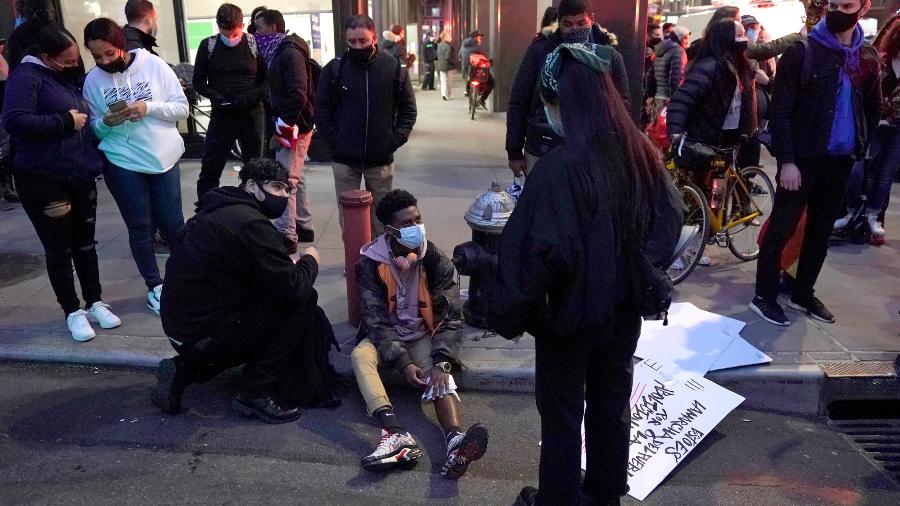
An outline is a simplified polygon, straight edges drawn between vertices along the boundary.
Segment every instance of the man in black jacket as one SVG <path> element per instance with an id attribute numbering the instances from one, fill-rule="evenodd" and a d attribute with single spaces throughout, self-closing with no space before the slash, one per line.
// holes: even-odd
<path id="1" fill-rule="evenodd" d="M 596 43 L 604 47 L 600 51 L 607 52 L 606 59 L 610 61 L 610 73 L 627 106 L 630 100 L 629 84 L 623 58 L 617 51 L 608 45 L 608 36 L 594 23 L 593 16 L 588 4 L 583 0 L 562 0 L 559 6 L 559 29 L 548 37 L 537 35 L 528 48 L 518 71 L 511 93 L 507 115 L 506 149 L 510 168 L 515 176 L 527 175 L 537 160 L 563 141 L 549 128 L 539 95 L 540 72 L 548 55 L 561 43 Z"/>
<path id="2" fill-rule="evenodd" d="M 128 0 L 125 5 L 125 14 L 127 23 L 124 29 L 126 37 L 128 51 L 138 48 L 142 48 L 157 56 L 159 56 L 153 48 L 158 46 L 156 39 L 158 27 L 158 15 L 152 3 L 148 0 Z"/>
<path id="3" fill-rule="evenodd" d="M 375 23 L 367 16 L 351 16 L 344 26 L 348 49 L 342 57 L 334 59 L 325 66 L 319 79 L 315 107 L 315 122 L 318 131 L 331 148 L 336 194 L 338 201 L 342 192 L 360 188 L 361 180 L 365 178 L 365 187 L 373 193 L 375 204 L 392 189 L 394 170 L 393 153 L 408 140 L 417 117 L 415 97 L 406 69 L 393 57 L 380 51 L 376 43 Z M 382 233 L 384 229 L 373 214 L 376 206 L 372 206 L 373 237 Z M 340 222 L 343 227 L 342 209 L 339 204 Z"/>
<path id="4" fill-rule="evenodd" d="M 863 156 L 868 136 L 874 131 L 880 116 L 879 62 L 877 52 L 864 41 L 864 32 L 857 22 L 871 7 L 869 0 L 831 0 L 825 23 L 819 23 L 809 34 L 808 41 L 796 43 L 785 52 L 778 64 L 770 119 L 778 166 L 778 187 L 767 232 L 761 245 L 756 278 L 756 295 L 750 304 L 750 309 L 772 324 L 785 326 L 791 324 L 776 299 L 778 290 L 780 257 L 785 244 L 793 234 L 804 208 L 807 212 L 807 220 L 794 288 L 788 306 L 826 323 L 834 323 L 835 317 L 814 294 L 814 286 L 827 254 L 828 241 L 833 224 L 839 213 L 853 160 Z"/>
<path id="5" fill-rule="evenodd" d="M 316 89 L 312 79 L 309 47 L 303 39 L 295 34 L 287 34 L 282 14 L 276 10 L 266 10 L 258 15 L 264 22 L 258 25 L 258 35 L 269 35 L 263 32 L 272 26 L 283 36 L 275 49 L 268 72 L 271 95 L 271 119 L 273 123 L 274 136 L 269 142 L 270 149 L 275 149 L 275 159 L 288 169 L 291 184 L 297 187 L 297 193 L 290 196 L 285 214 L 273 222 L 276 228 L 283 236 L 289 252 L 296 252 L 298 242 L 312 242 L 314 238 L 310 208 L 303 171 L 304 161 L 311 142 L 314 116 L 313 109 Z"/>
<path id="6" fill-rule="evenodd" d="M 160 361 L 157 386 L 152 395 L 152 402 L 168 414 L 180 411 L 182 391 L 190 384 L 206 381 L 226 369 L 244 364 L 239 392 L 232 405 L 239 413 L 258 417 L 269 423 L 286 423 L 300 418 L 301 408 L 284 401 L 285 387 L 297 367 L 299 354 L 314 337 L 317 297 L 313 284 L 317 276 L 319 259 L 315 248 L 306 248 L 296 264 L 286 253 L 279 235 L 269 220 L 283 214 L 291 188 L 286 170 L 272 159 L 253 159 L 240 172 L 241 186 L 214 189 L 201 196 L 195 216 L 188 221 L 181 236 L 173 241 L 173 251 L 166 265 L 165 297 L 161 300 L 161 317 L 163 328 L 178 356 Z"/>
<path id="7" fill-rule="evenodd" d="M 264 121 L 263 103 L 269 99 L 266 64 L 253 36 L 244 32 L 243 15 L 241 9 L 235 5 L 226 3 L 217 10 L 216 21 L 220 33 L 202 40 L 197 52 L 193 77 L 194 88 L 200 94 L 210 99 L 213 106 L 205 142 L 197 189 L 198 197 L 218 185 L 229 154 L 236 139 L 240 141 L 241 155 L 244 163 L 261 155 L 263 145 Z"/>

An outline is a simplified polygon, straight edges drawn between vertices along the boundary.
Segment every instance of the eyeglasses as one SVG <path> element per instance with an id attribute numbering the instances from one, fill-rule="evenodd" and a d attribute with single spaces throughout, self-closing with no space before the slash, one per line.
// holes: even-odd
<path id="1" fill-rule="evenodd" d="M 263 184 L 270 184 L 274 190 L 279 191 L 283 191 L 291 195 L 295 195 L 297 192 L 297 187 L 287 182 L 270 180 L 271 181 L 263 181 Z"/>

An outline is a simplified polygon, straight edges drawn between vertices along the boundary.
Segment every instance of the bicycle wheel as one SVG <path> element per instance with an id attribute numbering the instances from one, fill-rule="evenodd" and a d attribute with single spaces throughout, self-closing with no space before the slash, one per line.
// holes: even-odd
<path id="1" fill-rule="evenodd" d="M 683 246 L 681 251 L 666 271 L 676 285 L 688 277 L 699 262 L 703 254 L 709 234 L 710 218 L 709 210 L 706 199 L 700 189 L 692 182 L 684 181 L 678 188 L 681 194 L 684 207 L 684 227 L 694 227 L 695 233 L 687 244 Z"/>
<path id="2" fill-rule="evenodd" d="M 772 182 L 768 175 L 759 167 L 748 167 L 740 170 L 739 174 L 744 185 L 742 186 L 736 182 L 730 186 L 725 198 L 726 223 L 738 220 L 757 210 L 761 212 L 760 216 L 736 226 L 726 229 L 727 244 L 732 253 L 741 260 L 747 261 L 756 259 L 759 254 L 759 246 L 758 242 L 763 223 L 770 216 L 774 202 L 775 190 Z"/>

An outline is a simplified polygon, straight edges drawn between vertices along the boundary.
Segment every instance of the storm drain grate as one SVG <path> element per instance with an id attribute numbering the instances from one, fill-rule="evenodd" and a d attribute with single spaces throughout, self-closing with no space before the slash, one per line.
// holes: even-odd
<path id="1" fill-rule="evenodd" d="M 0 252 L 0 287 L 10 286 L 35 277 L 43 271 L 44 267 L 43 262 L 40 256 L 24 253 L 4 252 Z"/>
<path id="2" fill-rule="evenodd" d="M 900 483 L 900 420 L 873 420 L 860 419 L 856 420 L 847 420 L 831 421 L 834 425 L 847 435 L 851 440 L 896 479 Z"/>
<path id="3" fill-rule="evenodd" d="M 882 361 L 824 361 L 818 363 L 828 378 L 867 377 L 896 377 L 894 362 Z"/>

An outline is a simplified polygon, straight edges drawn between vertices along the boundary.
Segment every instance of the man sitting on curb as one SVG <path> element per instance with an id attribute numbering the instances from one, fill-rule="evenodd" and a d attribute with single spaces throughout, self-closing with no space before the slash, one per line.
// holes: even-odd
<path id="1" fill-rule="evenodd" d="M 463 475 L 471 462 L 480 459 L 486 451 L 488 436 L 486 428 L 480 422 L 462 433 L 456 386 L 450 372 L 461 365 L 457 357 L 462 340 L 458 286 L 454 280 L 455 271 L 450 259 L 425 238 L 425 231 L 415 197 L 403 190 L 393 190 L 384 196 L 377 205 L 376 216 L 385 228 L 385 233 L 363 247 L 356 271 L 362 317 L 358 344 L 351 354 L 352 367 L 369 413 L 379 419 L 382 426 L 382 436 L 374 452 L 363 458 L 361 464 L 366 470 L 381 470 L 400 464 L 412 464 L 423 454 L 414 439 L 400 424 L 394 412 L 377 369 L 379 362 L 389 364 L 402 374 L 409 384 L 425 391 L 422 400 L 433 401 L 438 421 L 444 431 L 447 444 L 447 456 L 440 473 L 446 478 L 457 479 Z"/>
<path id="2" fill-rule="evenodd" d="M 240 172 L 241 186 L 211 189 L 200 198 L 196 215 L 188 221 L 181 236 L 173 240 L 172 253 L 166 264 L 165 294 L 161 303 L 161 317 L 163 328 L 178 356 L 160 361 L 157 387 L 152 393 L 152 402 L 166 413 L 180 412 L 182 392 L 189 384 L 205 382 L 228 368 L 244 364 L 239 391 L 231 406 L 241 414 L 257 417 L 268 423 L 285 423 L 300 419 L 302 406 L 335 404 L 322 379 L 330 373 L 324 331 L 327 320 L 317 307 L 317 294 L 313 287 L 318 272 L 319 256 L 315 248 L 306 248 L 296 263 L 288 256 L 281 237 L 270 221 L 282 215 L 292 191 L 285 168 L 273 160 L 257 158 L 249 161 Z"/>

